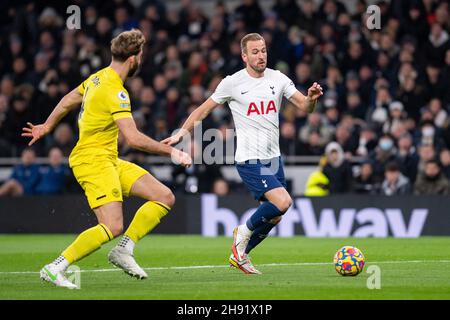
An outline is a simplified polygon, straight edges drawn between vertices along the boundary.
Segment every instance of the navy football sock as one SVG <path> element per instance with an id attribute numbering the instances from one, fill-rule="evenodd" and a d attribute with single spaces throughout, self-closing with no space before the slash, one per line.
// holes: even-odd
<path id="1" fill-rule="evenodd" d="M 262 203 L 255 212 L 246 222 L 247 227 L 252 231 L 256 230 L 256 229 L 261 226 L 265 224 L 264 223 L 269 221 L 275 217 L 278 216 L 282 215 L 282 212 L 272 203 L 268 201 L 265 201 L 267 202 Z"/>
<path id="2" fill-rule="evenodd" d="M 246 255 L 247 254 L 254 248 L 258 245 L 267 237 L 269 233 L 269 232 L 277 225 L 269 222 L 265 222 L 265 223 L 254 230 L 252 235 L 249 240 L 248 244 L 245 250 Z"/>

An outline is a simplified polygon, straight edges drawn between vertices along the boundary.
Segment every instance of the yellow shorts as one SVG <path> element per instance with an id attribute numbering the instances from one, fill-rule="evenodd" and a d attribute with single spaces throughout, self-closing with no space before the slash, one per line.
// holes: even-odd
<path id="1" fill-rule="evenodd" d="M 84 190 L 90 206 L 93 209 L 105 204 L 116 201 L 123 201 L 122 195 L 129 196 L 133 184 L 143 175 L 148 174 L 148 171 L 130 162 L 119 159 L 115 160 L 105 159 L 97 160 L 92 163 L 83 163 L 72 168 L 74 175 L 78 182 Z"/>

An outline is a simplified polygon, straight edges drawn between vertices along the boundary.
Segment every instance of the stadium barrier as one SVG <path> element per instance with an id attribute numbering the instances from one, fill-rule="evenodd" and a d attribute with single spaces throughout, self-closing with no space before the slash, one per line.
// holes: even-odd
<path id="1" fill-rule="evenodd" d="M 450 234 L 450 198 L 438 196 L 401 196 L 395 197 L 348 195 L 314 198 L 294 197 L 294 204 L 285 215 L 281 223 L 272 231 L 272 235 L 287 237 L 297 235 L 304 235 L 308 237 L 346 237 L 350 236 L 361 237 L 398 237 L 441 236 Z M 13 198 L 0 198 L 0 233 L 78 233 L 95 224 L 96 220 L 83 195 L 66 195 L 64 196 L 48 196 Z M 211 237 L 223 235 L 231 236 L 233 229 L 237 224 L 242 223 L 253 213 L 257 206 L 257 202 L 253 201 L 250 196 L 237 195 L 222 197 L 210 194 L 200 195 L 178 195 L 177 200 L 172 212 L 168 214 L 154 232 L 161 234 L 198 234 Z M 143 202 L 143 200 L 131 198 L 124 201 L 124 215 L 125 227 L 129 224 L 135 212 Z"/>

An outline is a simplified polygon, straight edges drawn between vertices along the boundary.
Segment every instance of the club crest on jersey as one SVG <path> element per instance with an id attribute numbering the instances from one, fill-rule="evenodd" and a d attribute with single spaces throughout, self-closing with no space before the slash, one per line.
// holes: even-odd
<path id="1" fill-rule="evenodd" d="M 100 78 L 99 80 L 98 76 L 94 76 L 91 80 L 95 86 L 98 86 L 100 82 Z"/>
<path id="2" fill-rule="evenodd" d="M 275 95 L 274 86 L 269 86 L 271 90 L 273 95 Z"/>
<path id="3" fill-rule="evenodd" d="M 119 99 L 123 101 L 126 101 L 128 98 L 127 94 L 123 91 L 119 91 L 118 96 Z"/>
<path id="4" fill-rule="evenodd" d="M 272 111 L 276 113 L 277 111 L 274 100 L 270 100 L 267 105 L 267 107 L 264 102 L 265 101 L 260 101 L 259 106 L 259 108 L 255 102 L 251 102 L 249 106 L 248 107 L 247 116 L 249 116 L 253 114 L 254 113 L 258 115 L 261 115 L 268 114 Z"/>

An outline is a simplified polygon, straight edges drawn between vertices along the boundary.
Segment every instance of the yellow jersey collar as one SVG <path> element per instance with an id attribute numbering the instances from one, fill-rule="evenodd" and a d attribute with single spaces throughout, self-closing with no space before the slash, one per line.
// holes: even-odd
<path id="1" fill-rule="evenodd" d="M 109 66 L 106 68 L 108 73 L 109 74 L 113 77 L 115 78 L 123 85 L 124 82 L 123 81 L 117 72 L 110 66 Z"/>

